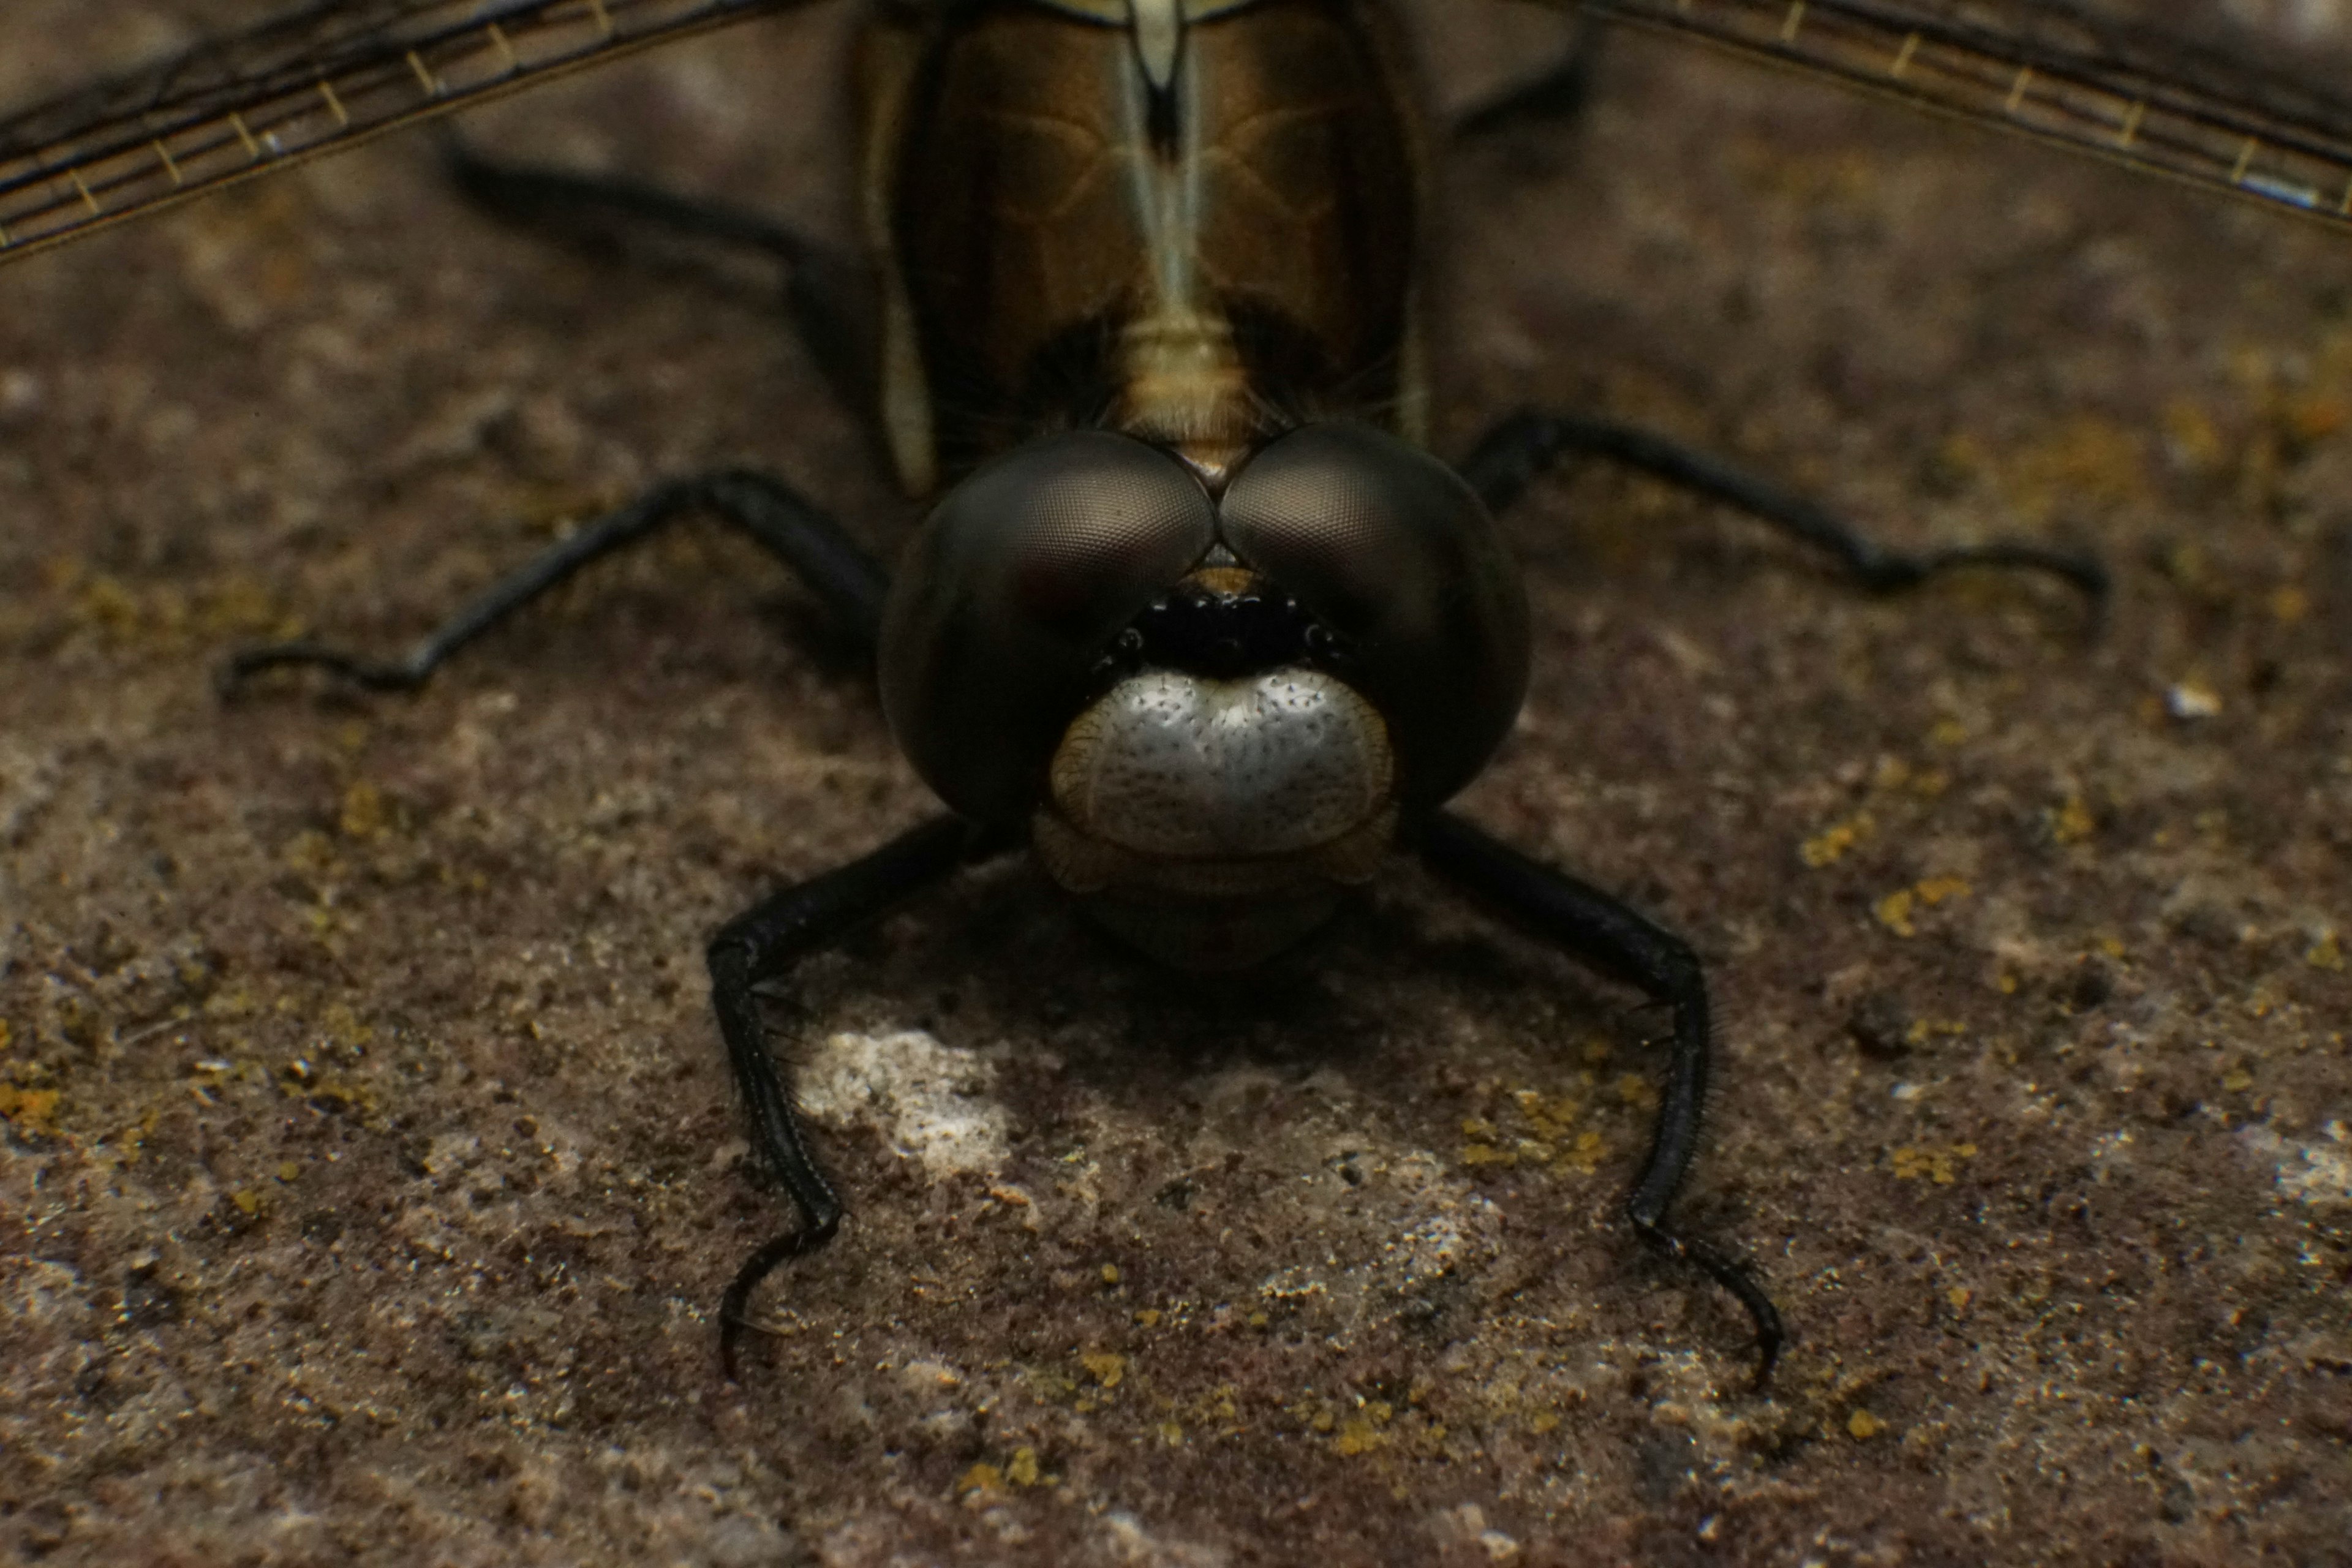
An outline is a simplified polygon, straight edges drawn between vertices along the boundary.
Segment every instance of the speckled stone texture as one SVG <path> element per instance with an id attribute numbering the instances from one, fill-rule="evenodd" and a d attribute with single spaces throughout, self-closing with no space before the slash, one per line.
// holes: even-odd
<path id="1" fill-rule="evenodd" d="M 355 698 L 293 679 L 224 708 L 208 676 L 228 648 L 296 626 L 389 650 L 573 520 L 664 474 L 744 460 L 781 470 L 887 551 L 910 514 L 785 330 L 759 268 L 561 247 L 462 211 L 409 137 L 8 269 L 0 293 L 0 1556 L 59 1563 L 2315 1564 L 2352 1562 L 2352 252 L 2344 237 L 1643 39 L 1618 39 L 1586 120 L 1448 157 L 1444 450 L 1521 402 L 1614 412 L 1744 459 L 1915 543 L 2013 531 L 2095 545 L 2119 580 L 2103 632 L 2042 584 L 1984 580 L 1869 603 L 1753 525 L 1605 471 L 1549 483 L 1507 520 L 1532 584 L 1538 666 L 1522 726 L 1465 808 L 1689 934 L 1720 1000 L 1720 1090 L 1683 1215 L 1759 1259 L 1797 1335 L 1769 1397 L 1748 1394 L 1745 1324 L 1716 1290 L 1644 1256 L 1615 1220 L 1654 1089 L 1638 1000 L 1499 931 L 1403 867 L 1323 942 L 1261 974 L 1203 984 L 1129 961 L 1013 866 L 968 879 L 809 968 L 774 1016 L 854 1215 L 836 1247 L 777 1281 L 741 1387 L 717 1373 L 713 1303 L 737 1262 L 786 1216 L 752 1178 L 704 993 L 700 942 L 761 891 L 860 852 L 930 809 L 814 607 L 744 546 L 698 528 L 594 574 L 406 700 Z M 751 27 L 519 99 L 470 126 L 498 145 L 669 179 L 845 234 L 838 12 Z M 20 100 L 171 40 L 160 4 L 15 0 L 0 16 L 0 100 Z M 1450 94 L 1538 56 L 1546 27 L 1459 1 L 1431 10 Z"/>

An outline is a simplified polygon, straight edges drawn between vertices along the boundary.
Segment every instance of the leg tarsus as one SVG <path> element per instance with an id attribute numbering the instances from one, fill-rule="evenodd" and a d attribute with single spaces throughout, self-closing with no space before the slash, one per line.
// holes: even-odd
<path id="1" fill-rule="evenodd" d="M 1906 555 L 1887 550 L 1818 504 L 1655 433 L 1608 420 L 1521 411 L 1500 421 L 1475 446 L 1458 469 L 1493 511 L 1507 508 L 1561 458 L 1571 455 L 1600 456 L 1739 510 L 1829 554 L 1857 585 L 1874 593 L 1895 593 L 1958 569 L 2034 571 L 2056 578 L 2084 596 L 2095 620 L 2103 616 L 2110 581 L 2103 564 L 2087 555 L 2009 540 Z"/>
<path id="2" fill-rule="evenodd" d="M 1704 1241 L 1685 1237 L 1629 1212 L 1629 1221 L 1641 1240 L 1664 1255 L 1696 1267 L 1739 1303 L 1750 1318 L 1756 1340 L 1757 1364 L 1749 1385 L 1754 1392 L 1764 1393 L 1786 1341 L 1785 1326 L 1774 1304 L 1748 1267 Z"/>
<path id="3" fill-rule="evenodd" d="M 1646 1245 L 1698 1268 L 1737 1300 L 1751 1319 L 1759 1358 L 1755 1386 L 1762 1389 L 1786 1340 L 1785 1325 L 1749 1268 L 1709 1245 L 1683 1236 L 1666 1225 L 1667 1213 L 1696 1152 L 1711 1058 L 1711 1024 L 1704 973 L 1696 954 L 1684 941 L 1596 888 L 1534 861 L 1450 813 L 1436 813 L 1416 826 L 1417 847 L 1434 872 L 1523 930 L 1671 1006 L 1675 1026 L 1652 1143 L 1625 1205 L 1628 1221 Z"/>
<path id="4" fill-rule="evenodd" d="M 829 1243 L 836 1234 L 841 1215 L 838 1209 L 828 1220 L 781 1234 L 757 1248 L 742 1264 L 723 1292 L 719 1309 L 721 1369 L 728 1383 L 740 1383 L 740 1363 L 742 1337 L 747 1332 L 772 1335 L 774 1331 L 751 1320 L 748 1311 L 751 1293 L 771 1274 L 787 1263 L 805 1258 Z"/>
<path id="5" fill-rule="evenodd" d="M 215 690 L 225 700 L 235 699 L 251 677 L 278 667 L 319 668 L 354 686 L 373 692 L 404 692 L 417 689 L 431 671 L 416 668 L 415 657 L 397 663 L 383 663 L 365 660 L 320 643 L 295 641 L 247 648 L 232 655 L 215 675 Z"/>
<path id="6" fill-rule="evenodd" d="M 769 1049 L 756 987 L 942 879 L 960 866 L 1007 847 L 1007 839 L 954 817 L 942 817 L 908 832 L 857 860 L 774 894 L 723 927 L 707 949 L 712 998 L 734 1081 L 744 1103 L 756 1159 L 802 1211 L 803 1224 L 763 1244 L 739 1269 L 722 1296 L 719 1313 L 721 1366 L 734 1382 L 751 1293 L 775 1268 L 816 1250 L 834 1236 L 845 1211 L 841 1199 L 805 1147 L 786 1071 Z"/>
<path id="7" fill-rule="evenodd" d="M 251 675 L 289 665 L 318 668 L 373 690 L 414 690 L 451 656 L 593 562 L 641 540 L 666 524 L 690 512 L 708 512 L 739 530 L 779 560 L 821 599 L 870 657 L 877 641 L 887 574 L 832 518 L 780 480 L 748 470 L 730 469 L 667 483 L 585 526 L 481 592 L 398 662 L 372 661 L 310 640 L 269 645 L 240 651 L 223 668 L 216 681 L 224 696 L 234 696 Z"/>

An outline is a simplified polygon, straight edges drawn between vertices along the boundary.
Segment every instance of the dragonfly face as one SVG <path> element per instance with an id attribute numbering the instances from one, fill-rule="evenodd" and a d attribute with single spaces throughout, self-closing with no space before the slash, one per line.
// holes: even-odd
<path id="1" fill-rule="evenodd" d="M 1420 449 L 1363 426 L 1307 425 L 1265 442 L 1214 496 L 1181 458 L 1123 434 L 1077 431 L 1022 447 L 957 486 L 924 525 L 894 584 L 880 649 L 884 706 L 901 745 L 939 795 L 972 821 L 1033 827 L 1046 868 L 1069 890 L 1092 898 L 1115 928 L 1171 962 L 1212 968 L 1255 961 L 1318 923 L 1341 889 L 1370 879 L 1401 809 L 1430 809 L 1469 782 L 1500 742 L 1525 690 L 1528 647 L 1525 604 L 1515 565 L 1483 506 L 1459 478 Z"/>

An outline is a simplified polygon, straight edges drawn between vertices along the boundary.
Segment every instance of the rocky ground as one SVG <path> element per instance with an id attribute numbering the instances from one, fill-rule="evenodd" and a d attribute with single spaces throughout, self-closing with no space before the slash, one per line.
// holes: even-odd
<path id="1" fill-rule="evenodd" d="M 784 1212 L 753 1180 L 704 994 L 701 940 L 764 889 L 858 853 L 930 809 L 810 603 L 738 543 L 697 530 L 594 574 L 408 700 L 359 700 L 294 679 L 224 707 L 209 672 L 236 645 L 299 627 L 395 648 L 496 571 L 658 475 L 742 460 L 783 471 L 888 551 L 910 515 L 784 330 L 760 271 L 560 249 L 461 210 L 412 136 L 0 273 L 0 1543 L 49 1563 L 2223 1563 L 2352 1562 L 2352 276 L 2344 237 L 1630 37 L 1584 121 L 1449 156 L 1444 448 L 1520 402 L 1611 411 L 1740 458 L 1915 543 L 2013 532 L 2095 546 L 2118 579 L 2104 629 L 2043 584 L 1983 580 L 1867 602 L 1751 524 L 1602 471 L 1546 486 L 1510 519 L 1538 616 L 1538 677 L 1519 731 L 1465 809 L 1686 931 L 1708 960 L 1720 1006 L 1721 1087 L 1684 1215 L 1758 1259 L 1797 1337 L 1768 1395 L 1748 1393 L 1745 1324 L 1715 1290 L 1644 1256 L 1614 1217 L 1655 1091 L 1637 1000 L 1492 927 L 1402 866 L 1323 943 L 1263 974 L 1203 985 L 1124 958 L 1015 867 L 978 874 L 811 967 L 775 1019 L 855 1215 L 835 1248 L 781 1279 L 740 1387 L 715 1366 L 717 1291 Z M 837 16 L 767 23 L 525 97 L 471 125 L 497 144 L 668 178 L 843 234 Z M 141 0 L 17 0 L 0 27 L 0 100 L 22 100 L 175 36 Z M 1538 46 L 1457 5 L 1440 18 L 1442 80 L 1457 99 Z"/>

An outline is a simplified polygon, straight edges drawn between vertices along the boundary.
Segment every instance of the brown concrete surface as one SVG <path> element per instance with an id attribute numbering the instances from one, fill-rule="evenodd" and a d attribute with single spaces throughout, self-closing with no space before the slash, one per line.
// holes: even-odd
<path id="1" fill-rule="evenodd" d="M 613 263 L 483 222 L 441 192 L 423 141 L 396 141 L 0 273 L 0 1556 L 59 1563 L 2339 1563 L 2352 1561 L 2352 239 L 1642 40 L 1622 40 L 1587 121 L 1450 160 L 1446 449 L 1520 401 L 1612 410 L 1742 458 L 1916 542 L 2012 531 L 2095 543 L 2119 578 L 2104 636 L 2042 585 L 1983 581 L 1865 603 L 1751 525 L 1606 473 L 1551 484 L 1508 521 L 1532 581 L 1539 664 L 1523 726 L 1465 809 L 1688 932 L 1720 998 L 1721 1091 L 1683 1215 L 1757 1258 L 1797 1336 L 1769 1398 L 1748 1394 L 1745 1326 L 1717 1291 L 1644 1257 L 1613 1217 L 1643 1133 L 1651 1014 L 1399 871 L 1328 942 L 1263 975 L 1211 984 L 1155 974 L 1090 935 L 1020 869 L 973 877 L 811 968 L 777 1019 L 855 1214 L 839 1243 L 762 1297 L 776 1329 L 737 1388 L 716 1373 L 712 1304 L 737 1261 L 785 1217 L 751 1180 L 701 980 L 700 941 L 764 889 L 863 850 L 928 808 L 803 598 L 744 548 L 699 530 L 597 574 L 408 700 L 358 700 L 293 679 L 225 709 L 206 682 L 226 649 L 297 626 L 389 650 L 572 519 L 665 473 L 745 459 L 783 471 L 887 549 L 908 514 L 779 323 L 760 274 Z M 838 233 L 837 16 L 762 25 L 524 98 L 475 125 L 501 142 L 719 191 Z M 139 0 L 16 0 L 0 17 L 0 100 L 22 100 L 173 36 Z M 1441 16 L 1451 89 L 1533 48 L 1459 4 Z"/>

